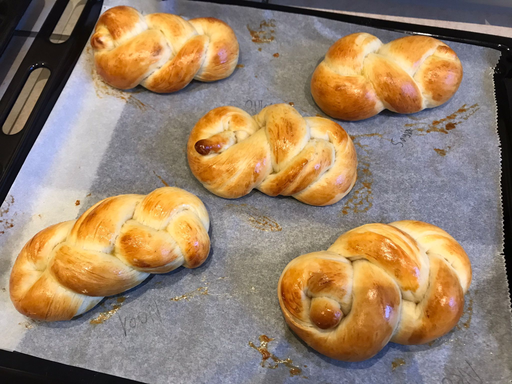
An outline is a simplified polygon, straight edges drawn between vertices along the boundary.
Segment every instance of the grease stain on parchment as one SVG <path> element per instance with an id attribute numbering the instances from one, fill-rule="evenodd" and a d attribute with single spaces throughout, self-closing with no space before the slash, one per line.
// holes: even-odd
<path id="1" fill-rule="evenodd" d="M 90 324 L 96 325 L 101 324 L 110 319 L 122 306 L 122 305 L 126 299 L 126 297 L 118 297 L 115 303 L 111 303 L 111 309 L 99 313 L 95 318 L 90 320 Z"/>
<path id="2" fill-rule="evenodd" d="M 14 217 L 6 218 L 15 202 L 14 196 L 10 195 L 5 198 L 4 203 L 0 207 L 0 235 L 5 233 L 5 231 L 9 229 L 14 227 Z M 18 215 L 15 212 L 13 216 Z"/>
<path id="3" fill-rule="evenodd" d="M 161 181 L 163 185 L 169 187 L 169 184 L 159 175 L 154 171 L 153 172 L 157 178 Z"/>
<path id="4" fill-rule="evenodd" d="M 254 207 L 250 206 L 246 204 L 227 204 L 226 207 L 254 228 L 259 230 L 271 232 L 277 232 L 282 231 L 282 227 L 272 218 L 264 212 Z"/>
<path id="5" fill-rule="evenodd" d="M 189 292 L 186 293 L 179 296 L 176 296 L 170 299 L 170 301 L 178 302 L 183 300 L 190 301 L 192 298 L 203 295 L 207 295 L 209 294 L 208 289 L 208 287 L 204 286 L 200 287 L 193 291 Z"/>
<path id="6" fill-rule="evenodd" d="M 302 374 L 302 369 L 294 364 L 293 366 L 293 362 L 290 358 L 284 359 L 280 359 L 275 355 L 268 351 L 268 345 L 270 341 L 275 340 L 265 335 L 259 335 L 260 346 L 256 346 L 252 341 L 249 341 L 248 345 L 260 353 L 262 357 L 262 360 L 260 364 L 262 367 L 270 369 L 277 369 L 281 365 L 282 365 L 288 368 L 291 377 L 298 376 Z M 303 378 L 309 378 L 304 376 L 300 376 Z M 270 362 L 269 359 L 273 361 L 274 363 Z"/>
<path id="7" fill-rule="evenodd" d="M 405 360 L 401 358 L 398 358 L 393 360 L 391 365 L 392 367 L 392 371 L 395 371 L 395 369 L 406 364 Z"/>
<path id="8" fill-rule="evenodd" d="M 471 324 L 473 313 L 473 296 L 472 294 L 469 290 L 466 294 L 465 299 L 465 307 L 463 311 L 462 315 L 456 327 L 459 330 L 463 329 L 461 328 L 469 329 Z"/>
<path id="9" fill-rule="evenodd" d="M 275 35 L 274 37 L 275 30 L 274 28 L 276 27 L 274 18 L 269 20 L 264 20 L 260 22 L 259 26 L 254 27 L 248 24 L 247 28 L 251 36 L 251 41 L 258 44 L 269 43 L 275 40 Z"/>
<path id="10" fill-rule="evenodd" d="M 29 320 L 18 323 L 18 324 L 28 330 L 33 329 L 36 324 L 37 323 L 33 320 Z"/>
<path id="11" fill-rule="evenodd" d="M 470 106 L 468 106 L 465 104 L 461 106 L 458 110 L 449 115 L 444 118 L 430 122 L 423 122 L 419 121 L 414 123 L 405 124 L 405 128 L 406 127 L 414 128 L 416 132 L 426 134 L 436 132 L 447 134 L 452 130 L 456 128 L 458 125 L 467 120 L 477 112 L 480 108 L 477 103 Z"/>
<path id="12" fill-rule="evenodd" d="M 353 189 L 349 194 L 342 208 L 341 212 L 344 216 L 350 212 L 357 213 L 362 213 L 366 212 L 372 207 L 373 203 L 372 189 L 373 181 L 373 175 L 370 166 L 371 162 L 370 155 L 370 145 L 361 143 L 364 138 L 374 138 L 383 139 L 382 134 L 376 133 L 370 133 L 368 134 L 350 135 L 351 138 L 357 150 L 358 163 L 358 169 L 357 171 L 358 179 Z"/>
<path id="13" fill-rule="evenodd" d="M 118 89 L 111 86 L 104 82 L 100 75 L 97 72 L 94 62 L 94 53 L 91 46 L 87 45 L 85 53 L 90 60 L 91 70 L 91 75 L 96 94 L 98 98 L 104 98 L 108 96 L 114 97 L 124 101 L 129 104 L 145 112 L 149 108 L 153 109 L 152 107 L 144 103 L 133 95 L 137 93 L 143 92 L 143 89 L 136 89 L 127 91 Z"/>

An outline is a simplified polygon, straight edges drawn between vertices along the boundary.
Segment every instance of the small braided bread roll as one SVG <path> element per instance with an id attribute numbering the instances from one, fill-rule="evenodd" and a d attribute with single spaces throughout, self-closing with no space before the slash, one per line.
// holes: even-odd
<path id="1" fill-rule="evenodd" d="M 362 120 L 376 115 L 384 109 L 403 114 L 415 113 L 424 109 L 438 106 L 446 102 L 455 94 L 462 80 L 463 72 L 461 63 L 454 51 L 441 41 L 427 36 L 409 36 L 397 39 L 385 45 L 376 37 L 367 33 L 356 33 L 341 38 L 330 47 L 324 59 L 314 71 L 311 82 L 311 90 L 314 100 L 325 113 L 335 118 L 346 120 Z"/>
<path id="2" fill-rule="evenodd" d="M 118 6 L 108 10 L 100 16 L 91 40 L 97 72 L 111 86 L 122 89 L 129 89 L 141 85 L 154 92 L 161 93 L 175 92 L 185 87 L 194 79 L 205 82 L 211 82 L 229 77 L 237 65 L 239 54 L 239 45 L 233 30 L 223 21 L 213 18 L 196 18 L 188 21 L 178 16 L 164 13 L 155 13 L 144 16 L 133 8 L 126 6 Z"/>
<path id="3" fill-rule="evenodd" d="M 327 251 L 316 252 L 300 256 L 293 260 L 285 267 L 278 284 L 278 298 L 286 321 L 293 331 L 315 350 L 331 358 L 347 361 L 360 361 L 373 357 L 390 341 L 405 345 L 426 343 L 446 334 L 456 325 L 462 314 L 464 306 L 464 295 L 470 286 L 472 275 L 471 264 L 464 250 L 454 238 L 436 226 L 418 221 L 400 221 L 389 224 L 367 224 L 342 234 Z"/>
<path id="4" fill-rule="evenodd" d="M 34 319 L 47 321 L 68 320 L 91 309 L 106 296 L 115 295 L 137 286 L 152 273 L 159 274 L 171 271 L 179 267 L 196 268 L 204 262 L 209 254 L 210 242 L 208 234 L 209 218 L 203 203 L 194 195 L 178 188 L 166 187 L 158 189 L 147 195 L 121 195 L 104 199 L 90 208 L 76 220 L 65 222 L 48 227 L 37 234 L 25 245 L 15 262 L 10 277 L 10 293 L 12 302 L 19 312 Z"/>
<path id="5" fill-rule="evenodd" d="M 239 198 L 256 189 L 270 196 L 284 195 L 293 197 L 306 204 L 322 206 L 336 203 L 350 191 L 356 180 L 357 159 L 354 144 L 343 128 L 333 121 L 319 117 L 302 117 L 294 108 L 287 104 L 277 104 L 266 107 L 253 117 L 241 109 L 229 106 L 221 107 L 212 110 L 199 120 L 190 135 L 187 149 L 189 165 L 196 178 L 212 193 L 225 198 Z"/>

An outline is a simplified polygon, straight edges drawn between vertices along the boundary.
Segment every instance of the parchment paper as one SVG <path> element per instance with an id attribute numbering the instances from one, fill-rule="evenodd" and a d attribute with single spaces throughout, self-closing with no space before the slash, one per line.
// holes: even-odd
<path id="1" fill-rule="evenodd" d="M 195 82 L 176 94 L 160 95 L 138 88 L 133 92 L 120 92 L 101 83 L 91 69 L 91 48 L 87 46 L 2 208 L 0 228 L 0 346 L 56 361 L 147 382 L 267 383 L 271 382 L 360 383 L 505 383 L 512 378 L 512 334 L 510 306 L 503 257 L 503 218 L 500 187 L 500 155 L 492 75 L 500 53 L 491 49 L 449 42 L 464 64 L 464 78 L 458 93 L 443 106 L 406 117 L 386 112 L 366 121 L 340 124 L 353 136 L 359 159 L 359 178 L 352 192 L 338 204 L 323 208 L 307 206 L 291 198 L 271 198 L 257 191 L 235 201 L 218 198 L 203 188 L 188 169 L 185 151 L 188 134 L 196 122 L 212 108 L 231 104 L 255 114 L 268 103 L 291 102 L 305 117 L 322 113 L 313 102 L 309 88 L 311 74 L 334 40 L 357 31 L 370 31 L 386 43 L 402 34 L 311 17 L 238 7 L 179 1 L 106 1 L 106 5 L 130 4 L 147 13 L 162 11 L 191 17 L 210 16 L 222 19 L 234 28 L 241 46 L 240 66 L 230 78 L 210 84 Z M 449 334 L 426 346 L 403 346 L 390 343 L 376 357 L 361 363 L 336 362 L 311 350 L 285 326 L 276 295 L 277 280 L 288 261 L 302 254 L 328 248 L 341 233 L 365 223 L 394 221 L 403 219 L 423 220 L 439 226 L 455 237 L 467 251 L 473 266 L 473 282 L 467 296 L 465 312 L 458 326 Z M 16 313 L 8 297 L 9 270 L 20 249 L 36 232 L 53 223 L 74 218 L 100 199 L 122 193 L 147 193 L 164 184 L 175 185 L 198 195 L 205 202 L 211 217 L 212 252 L 204 266 L 194 270 L 183 269 L 148 279 L 142 286 L 110 299 L 78 319 L 55 323 L 35 323 Z M 274 356 L 262 362 L 262 345 Z"/>

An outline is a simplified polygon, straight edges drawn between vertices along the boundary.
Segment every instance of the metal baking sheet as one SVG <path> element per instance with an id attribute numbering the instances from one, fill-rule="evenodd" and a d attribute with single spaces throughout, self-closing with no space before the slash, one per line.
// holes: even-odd
<path id="1" fill-rule="evenodd" d="M 161 11 L 190 17 L 213 16 L 231 24 L 240 42 L 241 55 L 238 68 L 230 78 L 214 83 L 195 82 L 176 94 L 160 95 L 138 88 L 130 92 L 117 91 L 102 83 L 93 69 L 91 47 L 87 46 L 0 211 L 0 344 L 2 348 L 146 382 L 365 382 L 395 382 L 454 383 L 505 382 L 512 378 L 512 335 L 510 305 L 503 255 L 503 218 L 500 189 L 500 148 L 496 127 L 493 70 L 500 56 L 497 50 L 449 42 L 464 65 L 464 79 L 458 92 L 446 105 L 406 117 L 386 112 L 364 122 L 340 123 L 354 139 L 359 159 L 358 180 L 352 192 L 336 205 L 322 208 L 307 206 L 291 198 L 273 198 L 256 191 L 241 199 L 227 201 L 211 194 L 195 179 L 188 168 L 185 148 L 190 130 L 205 113 L 218 106 L 234 105 L 254 114 L 269 103 L 291 103 L 305 116 L 323 115 L 313 102 L 308 86 L 313 71 L 335 39 L 360 30 L 375 34 L 386 43 L 402 34 L 315 17 L 221 5 L 175 1 L 105 1 L 106 7 L 122 4 L 132 5 L 146 13 Z M 474 275 L 462 319 L 452 332 L 432 343 L 420 346 L 403 346 L 390 343 L 375 358 L 358 364 L 333 361 L 311 350 L 288 329 L 281 314 L 276 293 L 278 279 L 286 263 L 300 254 L 328 248 L 341 233 L 368 222 L 389 222 L 403 219 L 417 219 L 433 223 L 448 231 L 464 246 L 472 262 Z M 202 198 L 211 216 L 212 252 L 204 266 L 194 270 L 183 269 L 148 279 L 142 286 L 107 300 L 85 315 L 68 322 L 36 323 L 15 312 L 7 293 L 10 268 L 19 250 L 36 232 L 54 223 L 76 217 L 97 201 L 108 196 L 125 193 L 145 193 L 166 184 L 186 189 Z"/>

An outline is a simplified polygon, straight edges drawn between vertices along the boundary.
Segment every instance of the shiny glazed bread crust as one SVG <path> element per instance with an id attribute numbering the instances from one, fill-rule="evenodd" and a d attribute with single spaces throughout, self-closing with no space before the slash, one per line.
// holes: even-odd
<path id="1" fill-rule="evenodd" d="M 10 294 L 12 302 L 19 312 L 34 319 L 47 321 L 68 320 L 91 309 L 106 296 L 118 294 L 136 286 L 148 277 L 150 273 L 166 273 L 179 267 L 196 268 L 204 262 L 209 254 L 210 242 L 208 234 L 209 224 L 208 214 L 201 200 L 194 195 L 179 188 L 167 187 L 157 189 L 147 195 L 120 195 L 102 200 L 89 209 L 76 220 L 65 222 L 48 227 L 37 234 L 25 245 L 15 262 L 10 277 Z"/>
<path id="2" fill-rule="evenodd" d="M 315 350 L 331 358 L 346 361 L 359 361 L 371 358 L 376 354 L 390 341 L 402 344 L 420 344 L 427 343 L 449 332 L 459 322 L 464 306 L 464 295 L 470 286 L 472 275 L 471 264 L 464 250 L 456 240 L 443 230 L 433 225 L 417 221 L 400 221 L 389 224 L 367 224 L 347 232 L 339 237 L 328 250 L 303 255 L 294 259 L 285 267 L 278 284 L 278 297 L 285 320 L 293 331 Z"/>
<path id="3" fill-rule="evenodd" d="M 427 36 L 409 36 L 397 39 L 385 45 L 376 37 L 367 33 L 356 33 L 341 38 L 330 47 L 324 59 L 314 71 L 311 82 L 311 91 L 314 99 L 320 108 L 328 115 L 343 120 L 360 120 L 370 118 L 385 109 L 404 114 L 419 112 L 424 109 L 438 106 L 449 100 L 456 92 L 462 80 L 463 70 L 460 61 L 454 51 L 441 41 Z"/>
<path id="4" fill-rule="evenodd" d="M 122 89 L 131 89 L 140 84 L 153 92 L 162 93 L 176 92 L 189 84 L 192 79 L 207 82 L 223 79 L 231 75 L 237 65 L 239 54 L 239 45 L 233 30 L 223 21 L 213 18 L 196 18 L 188 21 L 176 15 L 161 13 L 151 14 L 144 16 L 135 9 L 127 6 L 117 6 L 108 10 L 100 16 L 91 40 L 97 72 L 111 86 Z"/>
<path id="5" fill-rule="evenodd" d="M 212 193 L 225 198 L 238 198 L 247 194 L 255 188 L 270 196 L 284 195 L 293 197 L 306 204 L 322 206 L 336 203 L 350 191 L 356 180 L 357 157 L 353 142 L 340 125 L 328 119 L 317 117 L 302 117 L 294 108 L 287 104 L 276 104 L 264 108 L 259 114 L 252 116 L 238 108 L 227 106 L 214 109 L 201 118 L 191 132 L 188 142 L 187 151 L 189 165 L 195 177 Z"/>

